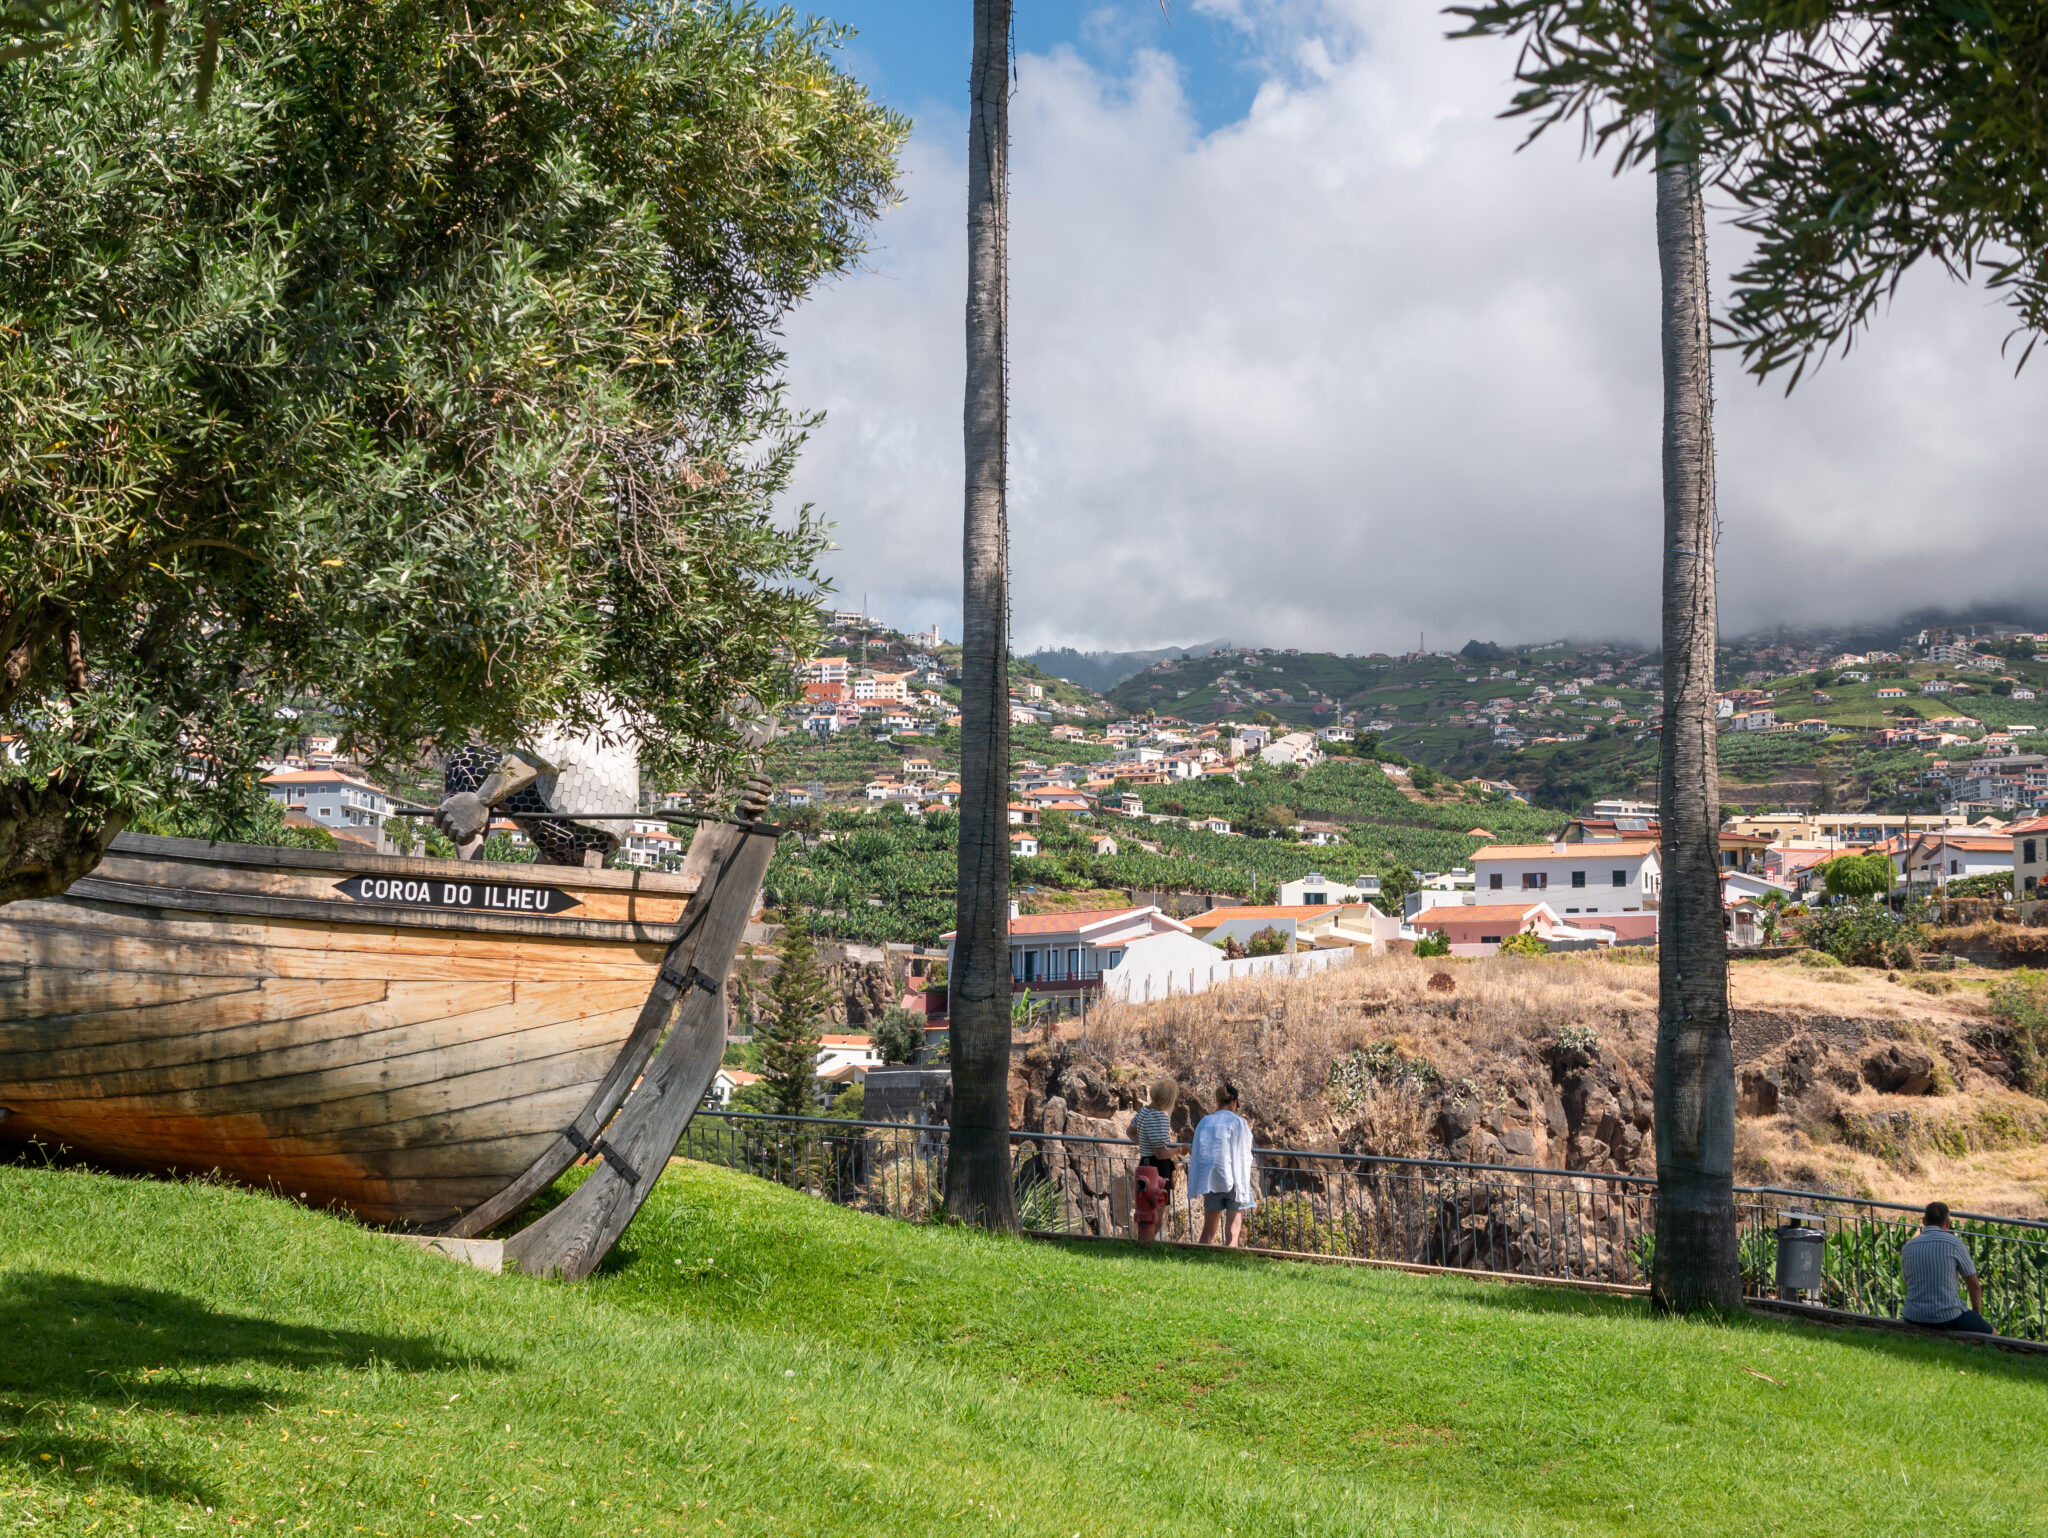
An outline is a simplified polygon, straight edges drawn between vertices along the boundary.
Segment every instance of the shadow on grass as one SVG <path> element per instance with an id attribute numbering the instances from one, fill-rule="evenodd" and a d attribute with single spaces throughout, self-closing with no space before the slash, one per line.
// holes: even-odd
<path id="1" fill-rule="evenodd" d="M 1177 1263 L 1210 1266 L 1266 1267 L 1287 1263 L 1270 1256 L 1252 1254 L 1218 1245 L 1208 1246 L 1183 1242 L 1161 1242 L 1149 1245 L 1124 1238 L 1102 1238 L 1036 1233 L 1027 1236 L 1032 1244 L 1073 1256 L 1110 1257 L 1161 1264 Z"/>
<path id="2" fill-rule="evenodd" d="M 478 1365 L 473 1357 L 454 1355 L 428 1339 L 296 1326 L 258 1317 L 217 1312 L 187 1295 L 45 1272 L 0 1274 L 0 1443 L 23 1467 L 123 1484 L 139 1495 L 195 1498 L 203 1504 L 222 1504 L 200 1467 L 138 1458 L 144 1437 L 121 1438 L 112 1433 L 134 1411 L 208 1417 L 249 1416 L 285 1400 L 273 1382 L 224 1382 L 223 1368 L 278 1367 L 301 1371 L 329 1367 L 427 1372 Z"/>
<path id="3" fill-rule="evenodd" d="M 1715 1321 L 1721 1329 L 1753 1335 L 1795 1333 L 1834 1341 L 1904 1361 L 1925 1362 L 1937 1359 L 1945 1366 L 1968 1361 L 1977 1371 L 2037 1385 L 2048 1383 L 2048 1359 L 1962 1343 L 1959 1337 L 1932 1332 L 1910 1333 L 1880 1327 L 1827 1324 L 1797 1317 L 1744 1312 Z M 1585 1293 L 1533 1285 L 1465 1286 L 1463 1301 L 1502 1312 L 1534 1316 L 1569 1315 L 1590 1318 L 1653 1318 L 1646 1298 Z"/>

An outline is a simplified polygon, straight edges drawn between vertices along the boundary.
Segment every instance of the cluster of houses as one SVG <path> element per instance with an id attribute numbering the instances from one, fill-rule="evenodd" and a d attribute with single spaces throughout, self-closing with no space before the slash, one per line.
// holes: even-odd
<path id="1" fill-rule="evenodd" d="M 941 690 L 945 676 L 936 659 L 921 653 L 910 656 L 911 669 L 883 673 L 859 667 L 846 656 L 809 657 L 800 665 L 804 679 L 801 722 L 804 729 L 820 736 L 851 728 L 870 726 L 889 731 L 910 731 L 925 723 L 957 723 L 957 713 L 949 707 Z"/>
<path id="2" fill-rule="evenodd" d="M 1953 760 L 1934 759 L 1921 774 L 1921 783 L 1936 790 L 1944 812 L 1971 817 L 2048 809 L 2048 755 L 2023 751 L 2011 742 L 2009 734 L 2023 729 L 2013 728 L 1986 737 L 1981 753 L 1973 758 Z"/>
<path id="3" fill-rule="evenodd" d="M 915 731 L 938 725 L 959 725 L 959 711 L 945 698 L 944 686 L 955 682 L 935 655 L 939 645 L 936 626 L 929 634 L 902 639 L 907 667 L 893 671 L 871 668 L 850 651 L 802 659 L 798 664 L 802 680 L 802 698 L 794 717 L 804 730 L 822 737 L 863 726 L 888 732 Z M 1088 706 L 1057 700 L 1041 683 L 1026 680 L 1010 689 L 1009 707 L 1012 724 L 1056 725 L 1064 718 L 1086 718 L 1092 713 Z M 835 632 L 870 629 L 865 618 L 842 610 L 822 616 Z"/>
<path id="4" fill-rule="evenodd" d="M 1040 820 L 1049 811 L 1089 817 L 1101 813 L 1157 822 L 1177 822 L 1226 836 L 1234 831 L 1226 818 L 1180 818 L 1146 811 L 1140 795 L 1127 787 L 1156 787 L 1218 779 L 1240 780 L 1246 763 L 1313 765 L 1321 762 L 1328 743 L 1352 741 L 1353 728 L 1342 725 L 1278 735 L 1265 726 L 1228 723 L 1203 727 L 1165 717 L 1145 722 L 1113 721 L 1092 737 L 1079 725 L 1055 724 L 1051 733 L 1060 740 L 1108 745 L 1110 757 L 1088 763 L 1017 760 L 1008 807 L 1014 851 L 1020 858 L 1036 856 Z M 861 788 L 858 800 L 867 805 L 899 805 L 914 815 L 957 805 L 962 787 L 952 774 L 912 748 L 893 770 L 878 773 Z M 778 804 L 801 806 L 822 802 L 827 792 L 822 784 L 783 786 L 773 797 Z M 1303 824 L 1297 831 L 1308 841 L 1327 844 L 1341 836 L 1334 827 Z M 1096 839 L 1111 846 L 1106 852 L 1114 853 L 1114 837 L 1105 833 Z"/>
<path id="5" fill-rule="evenodd" d="M 1402 939 L 1403 925 L 1366 898 L 1368 889 L 1328 882 L 1318 874 L 1283 888 L 1277 904 L 1262 906 L 1220 906 L 1190 917 L 1176 918 L 1157 905 L 1019 915 L 1013 902 L 1008 926 L 1013 993 L 1030 994 L 1037 1009 L 1082 1013 L 1089 998 L 1104 996 L 1141 1001 L 1203 991 L 1232 978 L 1263 973 L 1310 971 L 1348 957 L 1356 946 L 1380 953 Z"/>
<path id="6" fill-rule="evenodd" d="M 1972 682 L 1943 676 L 1912 678 L 1894 666 L 1908 660 L 1897 652 L 1842 653 L 1823 663 L 1844 683 L 1869 684 L 1880 667 L 1893 672 L 1896 681 L 1878 686 L 1872 693 L 1899 724 L 1878 728 L 1859 727 L 1819 717 L 1788 718 L 1775 691 L 1751 688 L 1726 691 L 1717 700 L 1717 715 L 1722 730 L 1735 732 L 1786 731 L 1819 736 L 1851 731 L 1867 736 L 1874 746 L 1937 749 L 1976 740 L 1979 733 L 1987 743 L 2009 744 L 2014 737 L 2033 735 L 2037 728 L 2022 723 L 1987 733 L 1981 721 L 1968 715 L 1921 717 L 1902 703 L 1912 697 L 1972 696 L 1993 684 L 2011 700 L 2033 701 L 2038 695 L 2024 680 L 2007 673 L 2004 658 L 1978 652 L 1970 641 L 1941 632 L 1921 632 L 1922 661 L 1952 668 L 1958 673 L 1992 675 Z M 2001 631 L 1998 639 L 2048 645 L 2048 640 L 2025 632 Z M 1812 705 L 1833 705 L 1836 697 L 1818 686 L 1809 693 Z M 2048 654 L 2036 654 L 2035 661 L 2048 660 Z"/>
<path id="7" fill-rule="evenodd" d="M 1606 800 L 1545 844 L 1490 844 L 1473 853 L 1470 867 L 1423 876 L 1395 915 L 1382 900 L 1377 876 L 1342 883 L 1315 874 L 1284 885 L 1271 905 L 1227 905 L 1178 918 L 1155 906 L 1019 915 L 1013 910 L 1009 941 L 1013 992 L 1031 992 L 1037 1005 L 1081 1011 L 1090 997 L 1149 999 L 1199 991 L 1251 971 L 1312 970 L 1359 949 L 1378 954 L 1433 938 L 1458 956 L 1490 956 L 1512 936 L 1532 935 L 1553 952 L 1656 944 L 1661 900 L 1660 830 L 1656 807 Z M 2048 816 L 2008 825 L 1950 815 L 1787 813 L 1732 818 L 1720 833 L 1724 924 L 1732 947 L 1764 944 L 1767 910 L 1815 896 L 1827 861 L 1845 853 L 1883 852 L 1892 858 L 1899 884 L 1936 890 L 1971 876 L 2012 874 L 2019 897 L 2031 901 L 2048 875 Z"/>

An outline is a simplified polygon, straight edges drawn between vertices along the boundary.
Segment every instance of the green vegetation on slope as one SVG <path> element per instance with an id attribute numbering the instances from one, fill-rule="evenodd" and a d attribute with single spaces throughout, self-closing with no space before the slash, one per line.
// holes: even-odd
<path id="1" fill-rule="evenodd" d="M 1053 813 L 1039 830 L 1040 854 L 1012 862 L 1017 885 L 1067 891 L 1112 888 L 1214 892 L 1272 901 L 1279 884 L 1316 872 L 1347 880 L 1363 872 L 1448 869 L 1491 840 L 1468 833 L 1479 826 L 1498 839 L 1545 840 L 1557 830 L 1560 815 L 1497 796 L 1415 801 L 1402 793 L 1375 762 L 1335 758 L 1300 774 L 1249 764 L 1241 785 L 1222 778 L 1143 788 L 1146 811 L 1230 821 L 1234 830 L 1264 830 L 1278 814 L 1342 824 L 1347 843 L 1323 846 L 1099 814 L 1092 822 L 1071 822 Z M 794 903 L 814 910 L 819 934 L 863 941 L 935 941 L 954 921 L 957 823 L 951 813 L 930 813 L 920 821 L 890 807 L 879 813 L 833 811 L 823 819 L 829 837 L 808 845 L 786 838 L 766 879 L 767 898 L 775 907 Z M 1106 833 L 1116 842 L 1116 854 L 1096 854 L 1093 841 Z"/>
<path id="2" fill-rule="evenodd" d="M 1651 1320 L 1639 1302 L 1464 1281 L 1119 1248 L 1059 1249 L 855 1215 L 723 1170 L 676 1165 L 600 1277 L 580 1287 L 481 1275 L 266 1197 L 231 1190 L 0 1166 L 0 1507 L 24 1533 L 431 1532 L 801 1534 L 1221 1534 L 2026 1533 L 2048 1524 L 2036 1468 L 2048 1373 L 2041 1364 L 1934 1342 L 1749 1321 L 1717 1327 Z"/>
<path id="3" fill-rule="evenodd" d="M 935 726 L 911 733 L 882 736 L 863 731 L 846 731 L 827 737 L 795 732 L 778 739 L 768 752 L 767 772 L 783 785 L 823 785 L 829 793 L 858 795 L 864 784 L 885 772 L 900 777 L 904 758 L 924 757 L 947 777 L 957 777 L 959 766 L 959 731 L 953 727 Z M 1054 737 L 1046 726 L 1013 725 L 1011 732 L 1012 773 L 1024 762 L 1090 764 L 1107 760 L 1115 751 L 1104 742 L 1077 742 Z"/>
<path id="4" fill-rule="evenodd" d="M 1551 645 L 1511 651 L 1482 646 L 1460 656 L 1347 656 L 1273 651 L 1163 661 L 1121 682 L 1106 696 L 1111 707 L 1134 714 L 1154 712 L 1195 722 L 1267 720 L 1293 727 L 1322 726 L 1348 714 L 1384 748 L 1453 776 L 1512 780 L 1542 806 L 1576 811 L 1600 796 L 1656 795 L 1658 678 L 1653 656 L 1605 645 Z M 1951 664 L 1874 662 L 1851 667 L 1787 670 L 1788 651 L 1776 645 L 1723 647 L 1720 686 L 1752 689 L 1788 730 L 1722 735 L 1724 798 L 1730 805 L 1852 807 L 1895 812 L 1933 808 L 1918 780 L 1933 754 L 1874 745 L 1873 731 L 1957 716 L 1995 728 L 2017 725 L 2048 730 L 2048 662 L 2035 661 L 2029 642 L 1996 649 L 1992 671 Z M 1480 713 L 1497 703 L 1527 740 L 1520 746 L 1500 745 Z M 1827 723 L 1825 732 L 1797 733 L 1788 728 L 1801 721 Z M 1947 683 L 1947 693 L 1921 694 L 1936 679 Z"/>
<path id="5" fill-rule="evenodd" d="M 1489 839 L 1469 836 L 1469 829 L 1480 826 L 1497 839 L 1531 841 L 1551 838 L 1563 821 L 1557 812 L 1529 806 L 1501 794 L 1469 799 L 1449 786 L 1440 798 L 1411 799 L 1374 762 L 1354 758 L 1331 758 L 1302 773 L 1250 762 L 1241 771 L 1241 783 L 1222 778 L 1145 789 L 1141 794 L 1147 811 L 1199 817 L 1222 817 L 1236 828 L 1252 827 L 1267 808 L 1281 806 L 1303 819 L 1340 824 L 1367 859 L 1369 869 L 1392 862 L 1412 868 L 1442 869 L 1463 860 Z"/>

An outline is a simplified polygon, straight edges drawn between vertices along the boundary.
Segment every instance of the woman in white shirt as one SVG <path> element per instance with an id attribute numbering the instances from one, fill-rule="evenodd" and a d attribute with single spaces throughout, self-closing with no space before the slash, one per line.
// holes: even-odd
<path id="1" fill-rule="evenodd" d="M 1224 1226 L 1226 1247 L 1241 1247 L 1244 1215 L 1254 1204 L 1251 1128 L 1236 1111 L 1240 1093 L 1226 1080 L 1217 1091 L 1217 1109 L 1197 1124 L 1190 1146 L 1188 1190 L 1190 1198 L 1200 1194 L 1204 1209 L 1203 1244 L 1215 1244 L 1219 1226 Z"/>

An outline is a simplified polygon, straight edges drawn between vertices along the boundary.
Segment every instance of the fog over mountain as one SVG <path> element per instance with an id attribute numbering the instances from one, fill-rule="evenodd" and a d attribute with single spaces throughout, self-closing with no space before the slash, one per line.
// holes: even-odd
<path id="1" fill-rule="evenodd" d="M 1098 691 L 1105 691 L 1158 661 L 1186 656 L 1202 656 L 1239 644 L 1226 639 L 1185 647 L 1169 647 L 1137 652 L 1079 651 L 1072 648 L 1044 649 L 1027 654 L 1027 659 L 1048 673 Z"/>
<path id="2" fill-rule="evenodd" d="M 1775 647 L 1801 651 L 1858 652 L 1910 644 L 1921 631 L 1931 628 L 1965 631 L 2015 628 L 2048 631 L 2048 609 L 2020 603 L 1956 609 L 1924 608 L 1887 619 L 1865 619 L 1838 625 L 1806 626 L 1778 625 L 1736 634 L 1723 631 L 1722 646 L 1736 652 L 1755 652 Z M 1161 660 L 1208 656 L 1212 651 L 1265 644 L 1224 639 L 1191 646 L 1124 652 L 1045 648 L 1023 655 L 1044 672 L 1104 693 Z M 1627 650 L 1655 651 L 1654 637 L 1570 636 L 1502 641 L 1472 637 L 1460 646 L 1432 644 L 1431 651 L 1458 655 L 1482 665 L 1563 646 L 1581 646 L 1598 640 Z"/>

